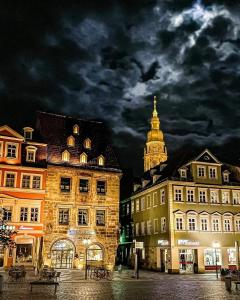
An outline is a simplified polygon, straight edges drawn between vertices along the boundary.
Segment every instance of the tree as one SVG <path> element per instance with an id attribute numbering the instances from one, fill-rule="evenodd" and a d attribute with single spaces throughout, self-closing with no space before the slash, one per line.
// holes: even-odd
<path id="1" fill-rule="evenodd" d="M 15 226 L 9 226 L 6 221 L 5 218 L 6 213 L 6 209 L 2 208 L 0 208 L 0 245 L 4 248 L 14 248 L 15 246 L 14 236 L 18 233 L 15 230 Z"/>

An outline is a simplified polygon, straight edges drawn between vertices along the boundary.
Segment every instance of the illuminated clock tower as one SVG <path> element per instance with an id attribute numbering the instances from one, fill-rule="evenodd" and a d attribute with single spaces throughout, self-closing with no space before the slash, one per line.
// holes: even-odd
<path id="1" fill-rule="evenodd" d="M 158 117 L 158 113 L 156 107 L 157 103 L 156 96 L 154 96 L 154 107 L 151 120 L 151 130 L 148 132 L 147 137 L 146 145 L 144 149 L 144 172 L 145 172 L 165 161 L 167 160 L 167 151 L 164 140 L 163 133 L 160 129 L 160 121 Z"/>

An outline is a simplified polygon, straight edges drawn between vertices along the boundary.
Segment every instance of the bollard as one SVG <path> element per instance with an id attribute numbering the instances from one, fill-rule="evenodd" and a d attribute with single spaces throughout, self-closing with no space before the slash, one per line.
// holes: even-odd
<path id="1" fill-rule="evenodd" d="M 228 276 L 225 276 L 225 286 L 227 291 L 231 291 L 232 283 L 232 279 L 230 275 L 226 275 Z"/>
<path id="2" fill-rule="evenodd" d="M 3 289 L 3 277 L 4 276 L 0 275 L 0 293 L 2 293 Z"/>

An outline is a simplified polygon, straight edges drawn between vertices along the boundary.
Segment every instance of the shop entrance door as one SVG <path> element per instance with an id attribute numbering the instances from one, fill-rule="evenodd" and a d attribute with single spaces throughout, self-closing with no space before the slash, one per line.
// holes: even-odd
<path id="1" fill-rule="evenodd" d="M 52 254 L 51 256 L 52 260 L 52 264 L 54 268 L 60 268 L 67 269 L 72 268 L 73 261 L 74 255 L 74 247 L 72 243 L 70 241 L 66 240 L 60 240 L 55 243 L 52 248 Z"/>
<path id="2" fill-rule="evenodd" d="M 194 250 L 190 249 L 183 249 L 179 250 L 179 269 L 180 273 L 193 273 L 194 269 L 193 270 L 194 262 Z"/>
<path id="3" fill-rule="evenodd" d="M 168 270 L 168 260 L 167 253 L 167 249 L 161 249 L 160 252 L 160 260 L 161 264 L 160 268 L 161 272 L 166 272 L 167 274 Z"/>

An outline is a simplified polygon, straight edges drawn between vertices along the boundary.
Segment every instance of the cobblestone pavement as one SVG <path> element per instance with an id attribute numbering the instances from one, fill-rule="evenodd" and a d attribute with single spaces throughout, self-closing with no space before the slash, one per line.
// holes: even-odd
<path id="1" fill-rule="evenodd" d="M 78 271 L 66 271 L 62 272 L 62 276 L 59 288 L 56 295 L 54 295 L 54 287 L 44 287 L 46 286 L 33 287 L 33 292 L 30 292 L 28 282 L 33 279 L 34 275 L 30 273 L 25 283 L 15 283 L 5 284 L 3 293 L 0 295 L 0 299 L 9 300 L 23 300 L 27 299 L 42 300 L 61 299 L 59 300 L 96 299 L 106 300 L 111 299 L 121 300 L 130 299 L 135 299 L 140 300 L 145 299 L 149 300 L 152 299 L 183 300 L 214 299 L 218 300 L 225 299 L 240 299 L 240 293 L 235 292 L 235 284 L 230 295 L 225 289 L 225 285 L 223 281 L 219 280 L 213 275 L 174 275 L 164 274 L 146 271 L 141 271 L 139 280 L 132 278 L 132 271 L 128 270 L 119 274 L 115 272 L 113 281 L 101 281 L 83 280 L 83 273 Z"/>

